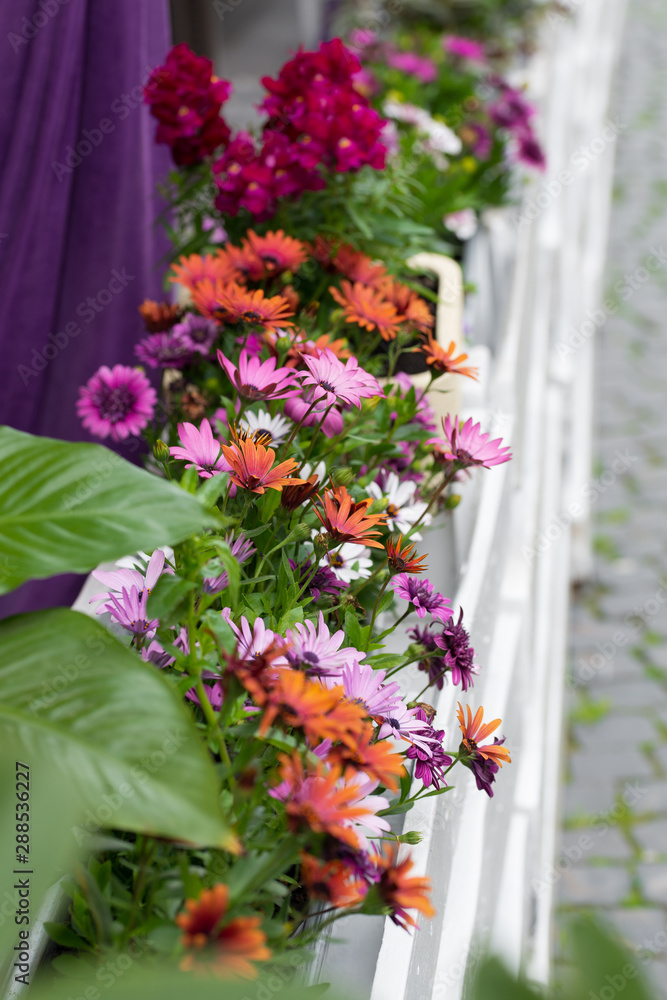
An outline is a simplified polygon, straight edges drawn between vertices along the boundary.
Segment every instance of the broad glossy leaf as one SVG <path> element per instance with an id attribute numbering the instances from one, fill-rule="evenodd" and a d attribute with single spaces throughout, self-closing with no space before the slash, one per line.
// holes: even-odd
<path id="1" fill-rule="evenodd" d="M 121 643 L 95 620 L 66 609 L 54 609 L 0 621 L 0 752 L 4 755 L 8 741 L 39 769 L 43 762 L 53 761 L 63 782 L 86 810 L 87 827 L 116 828 L 165 836 L 206 845 L 235 846 L 219 806 L 217 781 L 214 768 L 188 710 L 159 671 Z"/>
<path id="2" fill-rule="evenodd" d="M 176 544 L 212 521 L 197 499 L 180 488 L 133 465 L 101 445 L 72 443 L 27 434 L 0 426 L 0 594 L 13 589 L 26 580 L 71 572 L 88 572 L 101 563 L 141 549 L 148 552 L 160 545 Z"/>

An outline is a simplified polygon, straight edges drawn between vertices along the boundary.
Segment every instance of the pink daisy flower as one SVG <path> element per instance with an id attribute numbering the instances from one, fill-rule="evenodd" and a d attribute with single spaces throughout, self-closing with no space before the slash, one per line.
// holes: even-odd
<path id="1" fill-rule="evenodd" d="M 432 732 L 432 728 L 418 717 L 416 709 L 408 709 L 406 705 L 402 702 L 395 706 L 392 715 L 386 717 L 378 732 L 378 739 L 388 738 L 390 737 L 406 741 L 425 752 L 429 751 L 429 746 L 435 741 Z"/>
<path id="2" fill-rule="evenodd" d="M 364 707 L 370 716 L 391 716 L 395 710 L 399 710 L 402 704 L 401 699 L 397 695 L 400 690 L 399 682 L 384 684 L 387 671 L 374 669 L 369 663 L 361 664 L 355 660 L 343 667 L 340 678 L 323 678 L 323 683 L 329 688 L 342 683 L 347 699 Z"/>
<path id="3" fill-rule="evenodd" d="M 262 363 L 258 357 L 251 357 L 245 349 L 241 351 L 238 368 L 224 356 L 220 349 L 217 353 L 218 359 L 229 379 L 241 395 L 252 400 L 258 400 L 286 398 L 299 392 L 294 383 L 294 373 L 292 369 L 285 367 L 276 368 L 276 358 L 270 358 Z"/>
<path id="4" fill-rule="evenodd" d="M 119 596 L 124 588 L 129 591 L 135 586 L 138 590 L 140 598 L 145 590 L 149 596 L 163 571 L 165 560 L 165 552 L 158 548 L 152 554 L 146 568 L 145 575 L 138 569 L 121 567 L 111 571 L 93 570 L 92 576 L 109 588 L 109 592 L 101 593 L 91 598 L 89 603 L 96 601 L 110 599 L 114 593 Z M 106 609 L 98 608 L 96 613 L 101 613 Z M 168 572 L 173 572 L 169 567 Z"/>
<path id="5" fill-rule="evenodd" d="M 79 398 L 76 409 L 83 425 L 95 436 L 103 439 L 109 436 L 116 442 L 133 435 L 138 435 L 147 425 L 153 416 L 157 393 L 141 370 L 118 364 L 111 369 L 107 366 L 101 366 L 98 370 L 79 391 Z"/>
<path id="6" fill-rule="evenodd" d="M 294 669 L 303 669 L 310 675 L 325 678 L 338 678 L 342 669 L 353 660 L 363 659 L 366 654 L 353 647 L 340 647 L 345 637 L 343 630 L 338 630 L 332 636 L 324 620 L 323 614 L 320 610 L 318 626 L 308 619 L 303 624 L 296 623 L 294 629 L 287 630 L 286 637 L 292 646 L 286 657 Z"/>
<path id="7" fill-rule="evenodd" d="M 445 439 L 431 438 L 425 443 L 434 445 L 437 458 L 441 461 L 455 463 L 457 469 L 465 469 L 475 466 L 481 466 L 487 468 L 509 461 L 512 457 L 509 447 L 502 447 L 502 438 L 489 441 L 490 433 L 481 433 L 481 424 L 474 425 L 470 417 L 462 426 L 458 420 L 453 423 L 449 415 L 442 422 Z"/>
<path id="8" fill-rule="evenodd" d="M 483 45 L 469 38 L 455 35 L 450 35 L 443 38 L 442 43 L 444 50 L 449 53 L 471 61 L 485 62 L 486 58 Z"/>
<path id="9" fill-rule="evenodd" d="M 388 65 L 401 71 L 414 76 L 422 82 L 427 83 L 431 82 L 437 78 L 438 74 L 438 69 L 436 64 L 429 58 L 420 56 L 416 53 L 404 52 L 396 52 L 387 54 L 387 61 Z"/>
<path id="10" fill-rule="evenodd" d="M 120 597 L 113 593 L 110 596 L 110 603 L 104 605 L 104 610 L 111 614 L 112 620 L 135 635 L 152 638 L 159 624 L 159 619 L 148 620 L 146 612 L 146 607 L 149 595 L 145 589 L 141 594 L 136 586 L 132 586 L 129 590 L 123 586 Z"/>
<path id="11" fill-rule="evenodd" d="M 443 621 L 451 616 L 450 601 L 435 591 L 433 586 L 428 580 L 415 577 L 406 573 L 401 573 L 394 578 L 393 583 L 396 595 L 412 603 L 419 618 L 423 618 L 428 611 L 437 619 Z"/>
<path id="12" fill-rule="evenodd" d="M 285 414 L 295 423 L 310 426 L 319 424 L 322 432 L 327 438 L 335 437 L 342 433 L 344 426 L 344 421 L 341 413 L 335 406 L 330 409 L 326 399 L 319 400 L 311 410 L 313 397 L 310 391 L 306 390 L 302 396 L 295 396 L 285 401 Z"/>
<path id="13" fill-rule="evenodd" d="M 230 547 L 232 556 L 237 560 L 240 566 L 247 561 L 256 551 L 256 547 L 245 535 L 240 534 L 235 540 L 231 532 L 225 535 L 225 541 Z M 229 582 L 227 572 L 223 571 L 218 577 L 212 578 L 208 577 L 203 580 L 203 589 L 205 593 L 216 594 L 225 589 Z"/>
<path id="14" fill-rule="evenodd" d="M 176 459 L 186 461 L 186 468 L 197 468 L 200 478 L 210 478 L 223 472 L 230 471 L 230 467 L 222 454 L 220 443 L 214 438 L 208 418 L 203 418 L 199 429 L 191 423 L 178 424 L 179 438 L 182 446 L 170 446 L 170 455 Z"/>
<path id="15" fill-rule="evenodd" d="M 237 652 L 240 657 L 250 660 L 265 652 L 276 640 L 281 640 L 281 636 L 266 627 L 262 618 L 258 616 L 251 627 L 245 616 L 240 618 L 240 628 L 231 619 L 232 612 L 231 608 L 227 607 L 222 609 L 221 615 L 230 626 L 237 637 Z M 273 660 L 273 666 L 288 666 L 288 660 L 282 656 Z"/>
<path id="16" fill-rule="evenodd" d="M 330 349 L 324 349 L 315 356 L 301 355 L 309 371 L 296 372 L 296 377 L 303 379 L 303 385 L 314 385 L 313 398 L 323 398 L 328 406 L 338 401 L 359 407 L 362 397 L 384 396 L 384 392 L 374 376 L 359 367 L 355 357 L 349 357 L 344 365 Z"/>

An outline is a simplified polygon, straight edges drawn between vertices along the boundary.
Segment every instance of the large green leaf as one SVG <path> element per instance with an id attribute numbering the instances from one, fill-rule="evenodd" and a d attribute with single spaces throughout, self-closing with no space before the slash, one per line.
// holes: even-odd
<path id="1" fill-rule="evenodd" d="M 88 572 L 103 561 L 112 560 L 140 549 L 150 551 L 159 545 L 176 544 L 203 527 L 210 517 L 196 498 L 181 488 L 134 466 L 101 445 L 72 443 L 29 435 L 6 427 L 0 427 L 0 594 L 13 589 L 29 578 L 42 578 L 68 572 Z"/>
<path id="2" fill-rule="evenodd" d="M 117 640 L 95 620 L 69 610 L 55 609 L 16 617 L 0 622 L 0 754 L 4 755 L 9 740 L 38 768 L 41 760 L 53 760 L 61 776 L 86 810 L 88 825 L 124 829 L 233 849 L 236 844 L 222 815 L 215 770 L 189 712 L 159 671 Z"/>

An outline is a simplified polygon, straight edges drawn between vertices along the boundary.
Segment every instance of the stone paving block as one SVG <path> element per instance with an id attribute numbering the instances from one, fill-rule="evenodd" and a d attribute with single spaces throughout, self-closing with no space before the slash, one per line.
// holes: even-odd
<path id="1" fill-rule="evenodd" d="M 596 823 L 591 826 L 564 831 L 556 857 L 571 860 L 575 863 L 579 860 L 588 862 L 593 858 L 602 858 L 612 861 L 623 861 L 630 860 L 632 856 L 632 849 L 629 843 L 618 828 L 602 823 Z"/>
<path id="2" fill-rule="evenodd" d="M 641 822 L 636 824 L 633 829 L 634 834 L 638 842 L 644 851 L 648 851 L 662 855 L 667 855 L 667 820 L 653 820 L 655 821 Z"/>
<path id="3" fill-rule="evenodd" d="M 612 711 L 636 709 L 667 709 L 667 693 L 661 685 L 649 679 L 643 677 L 635 680 L 606 682 L 601 680 L 592 681 L 589 685 L 589 690 L 597 697 L 609 698 L 612 703 Z"/>
<path id="4" fill-rule="evenodd" d="M 637 813 L 658 813 L 662 812 L 667 813 L 667 779 L 658 779 L 660 780 L 644 781 L 640 782 L 639 791 L 640 792 L 633 810 Z"/>
<path id="5" fill-rule="evenodd" d="M 606 911 L 605 916 L 615 928 L 629 947 L 641 947 L 645 941 L 655 941 L 657 936 L 659 944 L 667 929 L 667 923 L 664 911 L 658 908 L 638 907 L 629 907 L 627 908 Z"/>
<path id="6" fill-rule="evenodd" d="M 619 905 L 630 892 L 630 876 L 626 869 L 619 867 L 592 867 L 584 865 L 576 865 L 562 875 L 560 882 L 561 889 L 559 894 L 561 901 L 572 904 L 606 906 Z"/>
<path id="7" fill-rule="evenodd" d="M 643 896 L 648 900 L 663 904 L 667 904 L 667 863 L 653 864 L 643 863 L 637 866 L 637 873 L 639 877 L 642 888 Z"/>
<path id="8" fill-rule="evenodd" d="M 602 749 L 635 746 L 644 741 L 655 739 L 656 730 L 650 719 L 646 716 L 640 715 L 623 715 L 615 711 L 596 724 L 578 725 L 573 728 L 573 735 L 581 750 Z"/>
<path id="9" fill-rule="evenodd" d="M 562 809 L 565 818 L 584 815 L 588 816 L 596 815 L 609 810 L 613 807 L 615 794 L 613 779 L 603 781 L 588 782 L 578 781 L 573 784 L 564 785 Z"/>
<path id="10" fill-rule="evenodd" d="M 570 768 L 573 781 L 584 780 L 592 784 L 598 777 L 613 780 L 646 776 L 653 777 L 653 769 L 647 757 L 635 746 L 624 748 L 619 747 L 611 752 L 591 751 L 584 750 L 573 752 L 570 758 Z"/>

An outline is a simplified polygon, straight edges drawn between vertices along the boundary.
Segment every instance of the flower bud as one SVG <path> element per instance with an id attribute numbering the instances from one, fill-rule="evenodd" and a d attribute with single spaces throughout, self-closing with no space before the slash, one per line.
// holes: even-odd
<path id="1" fill-rule="evenodd" d="M 335 487 L 346 486 L 354 480 L 355 476 L 351 468 L 347 467 L 343 467 L 334 470 L 331 475 L 332 482 Z"/>
<path id="2" fill-rule="evenodd" d="M 420 844 L 423 838 L 422 834 L 417 831 L 408 831 L 398 837 L 398 841 L 404 844 L 415 845 Z"/>
<path id="3" fill-rule="evenodd" d="M 292 343 L 289 337 L 279 337 L 277 340 L 275 345 L 276 349 L 280 354 L 285 353 L 290 349 Z"/>
<path id="4" fill-rule="evenodd" d="M 377 396 L 371 397 L 365 397 L 361 399 L 361 409 L 362 413 L 372 413 L 376 408 L 379 402 L 381 397 Z"/>
<path id="5" fill-rule="evenodd" d="M 153 446 L 153 455 L 157 462 L 164 464 L 169 461 L 170 455 L 169 448 L 163 440 L 158 439 Z"/>
<path id="6" fill-rule="evenodd" d="M 315 536 L 313 540 L 313 544 L 315 552 L 316 561 L 318 562 L 328 551 L 330 542 L 330 536 L 326 533 L 322 533 Z"/>
<path id="7" fill-rule="evenodd" d="M 311 532 L 312 529 L 305 523 L 301 522 L 294 527 L 290 532 L 286 541 L 295 542 L 304 541 L 310 538 Z"/>
<path id="8" fill-rule="evenodd" d="M 451 510 L 456 508 L 459 504 L 461 500 L 461 495 L 457 494 L 451 494 L 446 497 L 445 504 L 445 508 Z"/>

